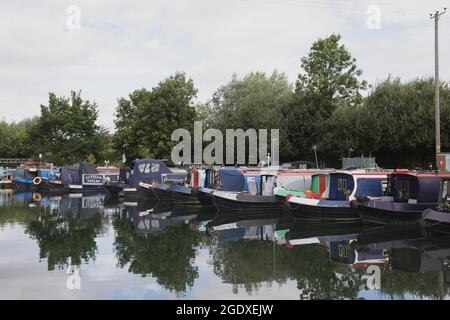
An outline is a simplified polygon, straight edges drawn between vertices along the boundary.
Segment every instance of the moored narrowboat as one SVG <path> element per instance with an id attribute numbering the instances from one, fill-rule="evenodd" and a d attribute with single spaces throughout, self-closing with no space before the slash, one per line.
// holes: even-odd
<path id="1" fill-rule="evenodd" d="M 108 181 L 105 185 L 106 190 L 112 195 L 116 196 L 120 196 L 128 198 L 136 198 L 142 195 L 143 197 L 147 198 L 145 186 L 151 184 L 161 183 L 163 175 L 171 174 L 172 172 L 162 160 L 152 159 L 137 159 L 131 162 L 131 168 L 124 168 L 120 169 L 119 180 L 117 181 Z M 144 188 L 142 190 L 140 184 L 143 184 Z"/>
<path id="2" fill-rule="evenodd" d="M 343 221 L 360 220 L 357 209 L 360 202 L 372 197 L 379 197 L 383 195 L 383 189 L 387 182 L 387 172 L 374 172 L 362 170 L 364 171 L 348 171 L 334 172 L 329 174 L 328 186 L 325 190 L 321 189 L 319 194 L 320 198 L 313 197 L 287 196 L 286 201 L 289 208 L 294 215 L 296 219 L 308 221 Z"/>
<path id="3" fill-rule="evenodd" d="M 226 192 L 239 192 L 244 191 L 246 182 L 245 177 L 241 170 L 233 167 L 224 167 L 219 169 L 212 168 L 206 169 L 205 174 L 204 187 L 197 188 L 196 192 L 197 198 L 200 203 L 203 207 L 215 207 L 213 199 L 213 192 L 219 190 Z"/>
<path id="4" fill-rule="evenodd" d="M 9 189 L 13 188 L 14 184 L 13 183 L 13 173 L 8 170 L 1 168 L 0 169 L 0 189 Z"/>
<path id="5" fill-rule="evenodd" d="M 60 173 L 60 181 L 66 191 L 80 193 L 97 192 L 101 192 L 105 191 L 104 185 L 105 181 L 117 181 L 119 176 L 117 172 L 113 172 L 109 173 L 105 172 L 99 173 L 95 165 L 83 162 L 81 162 L 72 166 L 66 166 L 61 168 Z"/>
<path id="6" fill-rule="evenodd" d="M 446 176 L 450 178 L 450 174 L 431 172 L 426 173 L 422 172 L 405 171 L 401 170 L 390 174 L 388 180 L 388 186 L 386 195 L 377 199 L 372 199 L 360 206 L 359 214 L 365 223 L 386 224 L 391 225 L 414 224 L 418 223 L 421 219 L 423 211 L 435 208 L 438 204 L 441 178 Z"/>
<path id="7" fill-rule="evenodd" d="M 421 226 L 428 229 L 432 231 L 443 233 L 450 234 L 450 178 L 443 178 L 441 180 L 439 201 L 438 205 L 434 208 L 430 208 L 425 210 L 422 214 L 421 221 Z"/>
<path id="8" fill-rule="evenodd" d="M 250 179 L 247 183 L 249 189 L 245 192 L 240 192 L 217 190 L 212 193 L 213 201 L 218 211 L 236 211 L 251 212 L 255 211 L 273 213 L 281 210 L 278 201 L 273 192 L 276 186 L 276 177 L 262 173 L 260 177 L 260 186 L 258 187 L 255 180 Z M 243 174 L 241 179 L 245 179 Z"/>

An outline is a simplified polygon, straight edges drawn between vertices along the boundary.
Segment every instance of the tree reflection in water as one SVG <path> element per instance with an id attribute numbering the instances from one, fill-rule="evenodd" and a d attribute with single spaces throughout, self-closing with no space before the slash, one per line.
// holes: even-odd
<path id="1" fill-rule="evenodd" d="M 188 289 L 193 287 L 195 279 L 199 277 L 198 268 L 194 265 L 197 247 L 199 246 L 202 236 L 202 234 L 194 230 L 189 226 L 188 221 L 183 221 L 183 218 L 179 219 L 182 224 L 174 225 L 170 223 L 164 223 L 164 228 L 158 232 L 139 233 L 133 227 L 133 225 L 143 225 L 148 226 L 152 224 L 144 221 L 153 218 L 150 216 L 139 217 L 138 215 L 128 213 L 128 216 L 134 217 L 134 219 L 141 219 L 138 222 L 119 217 L 114 218 L 113 223 L 116 233 L 114 244 L 115 251 L 119 268 L 127 268 L 130 273 L 141 275 L 143 277 L 154 277 L 159 285 L 170 291 L 175 292 L 178 296 L 182 296 Z M 186 216 L 190 218 L 193 216 Z"/>
<path id="2" fill-rule="evenodd" d="M 95 238 L 104 232 L 107 220 L 102 215 L 101 207 L 95 205 L 92 207 L 87 206 L 89 203 L 86 198 L 70 198 L 67 194 L 58 201 L 51 203 L 47 201 L 43 201 L 39 204 L 41 209 L 35 219 L 27 223 L 25 231 L 33 239 L 37 241 L 40 249 L 39 255 L 41 259 L 47 259 L 48 266 L 48 270 L 61 269 L 71 265 L 76 266 L 95 260 L 97 249 Z M 94 198 L 94 204 L 102 198 Z"/>

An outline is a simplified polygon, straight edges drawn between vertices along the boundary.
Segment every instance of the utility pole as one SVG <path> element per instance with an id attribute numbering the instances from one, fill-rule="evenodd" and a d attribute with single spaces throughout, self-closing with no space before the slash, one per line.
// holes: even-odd
<path id="1" fill-rule="evenodd" d="M 316 168 L 319 169 L 318 159 L 317 154 L 317 146 L 314 145 L 312 148 L 313 148 L 315 156 Z"/>
<path id="2" fill-rule="evenodd" d="M 440 91 L 439 93 L 440 88 L 439 67 L 439 20 L 442 15 L 446 13 L 447 8 L 444 8 L 443 12 L 437 11 L 433 14 L 430 14 L 430 18 L 435 20 L 435 124 L 436 146 L 436 168 L 438 168 L 438 156 L 441 152 L 440 126 Z"/>

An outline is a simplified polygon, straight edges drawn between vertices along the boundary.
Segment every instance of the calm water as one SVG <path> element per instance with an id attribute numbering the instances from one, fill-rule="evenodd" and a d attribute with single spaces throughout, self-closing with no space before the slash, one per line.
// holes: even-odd
<path id="1" fill-rule="evenodd" d="M 237 214 L 216 214 L 207 210 L 187 208 L 173 208 L 169 205 L 145 203 L 124 203 L 98 195 L 63 195 L 55 196 L 0 190 L 0 299 L 282 299 L 439 299 L 448 297 L 450 280 L 447 256 L 450 257 L 450 236 L 429 235 L 420 230 L 390 230 L 383 228 L 369 228 L 356 224 L 314 224 L 296 223 L 287 215 L 245 216 Z"/>

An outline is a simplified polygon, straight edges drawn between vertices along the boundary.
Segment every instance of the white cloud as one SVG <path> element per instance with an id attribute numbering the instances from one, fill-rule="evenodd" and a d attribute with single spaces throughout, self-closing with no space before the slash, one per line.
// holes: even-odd
<path id="1" fill-rule="evenodd" d="M 234 72 L 243 75 L 252 70 L 274 71 L 286 72 L 292 82 L 300 70 L 300 58 L 305 55 L 314 40 L 334 32 L 343 34 L 345 43 L 357 58 L 366 78 L 372 81 L 384 78 L 389 74 L 410 78 L 433 73 L 433 25 L 427 15 L 448 2 L 437 0 L 431 4 L 403 0 L 390 1 L 384 0 L 365 1 L 347 0 L 337 2 L 325 0 L 163 0 L 126 2 L 101 0 L 47 1 L 37 3 L 30 1 L 3 1 L 0 16 L 0 42 L 0 119 L 17 120 L 39 113 L 39 105 L 46 102 L 49 90 L 61 95 L 68 95 L 70 90 L 83 90 L 83 96 L 99 103 L 101 123 L 111 129 L 116 99 L 137 88 L 154 86 L 159 81 L 179 70 L 184 71 L 193 78 L 199 90 L 199 99 L 207 100 L 216 88 L 228 81 Z M 74 4 L 81 8 L 81 30 L 69 31 L 66 26 L 67 7 Z M 366 28 L 367 7 L 372 4 L 379 5 L 381 10 L 381 30 L 370 30 Z M 450 52 L 449 34 L 450 20 L 450 16 L 441 19 L 441 54 L 444 58 Z M 441 69 L 443 79 L 450 79 L 450 64 L 443 58 Z"/>

